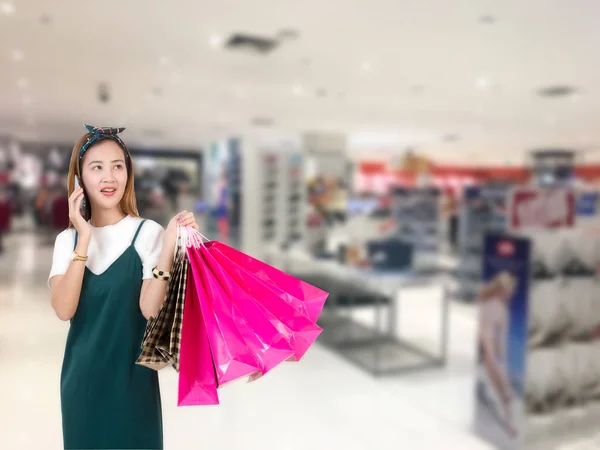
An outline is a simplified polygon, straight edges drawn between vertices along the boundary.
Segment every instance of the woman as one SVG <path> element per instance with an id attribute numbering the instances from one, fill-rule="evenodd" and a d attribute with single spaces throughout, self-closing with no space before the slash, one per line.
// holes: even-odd
<path id="1" fill-rule="evenodd" d="M 124 128 L 94 128 L 86 125 L 88 132 L 75 143 L 71 158 L 68 177 L 70 226 L 56 237 L 51 273 L 49 277 L 52 305 L 58 317 L 70 323 L 61 375 L 61 401 L 64 449 L 79 449 L 163 449 L 161 402 L 157 372 L 136 364 L 147 319 L 156 315 L 164 298 L 176 243 L 178 226 L 197 226 L 192 213 L 184 211 L 172 218 L 165 230 L 155 222 L 143 220 L 138 216 L 134 191 L 133 164 L 127 148 L 118 135 Z M 82 187 L 75 186 L 76 176 Z M 85 198 L 83 212 L 80 207 Z"/>

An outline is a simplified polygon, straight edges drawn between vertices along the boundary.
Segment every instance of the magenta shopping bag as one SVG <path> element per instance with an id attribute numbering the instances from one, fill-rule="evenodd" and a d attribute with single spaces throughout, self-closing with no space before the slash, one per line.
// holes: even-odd
<path id="1" fill-rule="evenodd" d="M 276 317 L 239 285 L 235 281 L 211 254 L 207 247 L 202 246 L 199 250 L 206 265 L 214 277 L 218 280 L 220 287 L 219 294 L 228 299 L 232 304 L 232 313 L 238 317 L 238 328 L 256 359 L 259 362 L 262 376 L 266 373 L 295 354 L 292 332 Z"/>
<path id="2" fill-rule="evenodd" d="M 239 267 L 244 269 L 255 277 L 270 285 L 272 290 L 277 293 L 280 297 L 284 298 L 300 311 L 304 311 L 313 322 L 317 321 L 329 293 L 281 271 L 271 266 L 222 243 L 215 241 L 211 241 L 211 249 L 218 250 L 233 263 Z"/>
<path id="3" fill-rule="evenodd" d="M 298 308 L 294 303 L 299 301 L 288 294 L 281 288 L 264 281 L 260 274 L 254 274 L 248 267 L 244 267 L 227 257 L 222 250 L 220 243 L 212 241 L 205 244 L 208 250 L 224 271 L 228 273 L 245 292 L 272 315 L 278 319 L 286 328 L 279 329 L 281 333 L 291 332 L 291 343 L 294 350 L 294 359 L 299 360 L 306 352 L 318 337 L 322 330 L 305 312 L 305 308 Z"/>
<path id="4" fill-rule="evenodd" d="M 254 373 L 261 370 L 259 361 L 255 358 L 244 336 L 250 334 L 248 325 L 220 286 L 219 282 L 210 270 L 201 250 L 202 246 L 198 248 L 191 247 L 187 249 L 191 272 L 198 294 L 199 302 L 212 354 L 216 375 L 218 387 L 231 381 Z"/>
<path id="5" fill-rule="evenodd" d="M 207 334 L 200 308 L 200 299 L 192 277 L 188 275 L 181 335 L 180 354 L 180 363 L 178 393 L 178 406 L 205 405 L 219 405 L 214 365 Z"/>

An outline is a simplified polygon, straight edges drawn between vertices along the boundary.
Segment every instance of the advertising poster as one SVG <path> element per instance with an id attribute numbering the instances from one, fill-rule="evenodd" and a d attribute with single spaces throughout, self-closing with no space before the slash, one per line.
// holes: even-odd
<path id="1" fill-rule="evenodd" d="M 509 203 L 509 226 L 514 230 L 530 228 L 541 228 L 545 229 L 573 227 L 575 223 L 576 203 L 576 195 L 572 188 L 546 188 L 520 187 L 511 191 Z"/>
<path id="2" fill-rule="evenodd" d="M 482 276 L 482 286 L 477 296 L 477 305 L 479 317 L 479 330 L 477 338 L 478 356 L 476 385 L 475 430 L 481 437 L 502 449 L 519 449 L 523 446 L 525 427 L 525 388 L 528 333 L 528 315 L 527 306 L 529 301 L 530 261 L 531 246 L 529 240 L 502 235 L 487 234 L 484 241 Z"/>

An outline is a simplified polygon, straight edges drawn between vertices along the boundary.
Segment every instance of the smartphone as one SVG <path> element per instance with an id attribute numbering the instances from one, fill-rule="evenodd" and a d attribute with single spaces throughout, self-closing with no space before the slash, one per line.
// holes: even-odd
<path id="1" fill-rule="evenodd" d="M 84 192 L 84 196 L 81 203 L 80 208 L 80 212 L 83 217 L 85 217 L 86 205 L 86 201 L 85 190 Z M 79 179 L 77 175 L 75 175 L 74 184 L 74 188 L 75 190 L 79 188 L 80 187 L 80 183 Z"/>

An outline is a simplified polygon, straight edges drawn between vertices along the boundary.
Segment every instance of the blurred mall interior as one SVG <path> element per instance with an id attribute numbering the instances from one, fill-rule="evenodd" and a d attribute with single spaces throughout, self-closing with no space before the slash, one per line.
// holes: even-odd
<path id="1" fill-rule="evenodd" d="M 324 331 L 300 362 L 285 363 L 255 383 L 223 386 L 220 406 L 177 406 L 178 374 L 169 366 L 160 371 L 166 449 L 317 450 L 600 449 L 600 291 L 597 276 L 600 260 L 600 67 L 593 58 L 600 38 L 600 3 L 592 0 L 454 0 L 293 1 L 289 0 L 76 1 L 0 0 L 0 431 L 0 449 L 62 449 L 59 379 L 69 324 L 58 319 L 51 306 L 48 279 L 56 236 L 68 226 L 67 172 L 74 141 L 84 134 L 83 124 L 126 127 L 121 135 L 133 157 L 139 215 L 165 226 L 179 210 L 193 211 L 201 232 L 330 293 L 318 322 Z"/>

